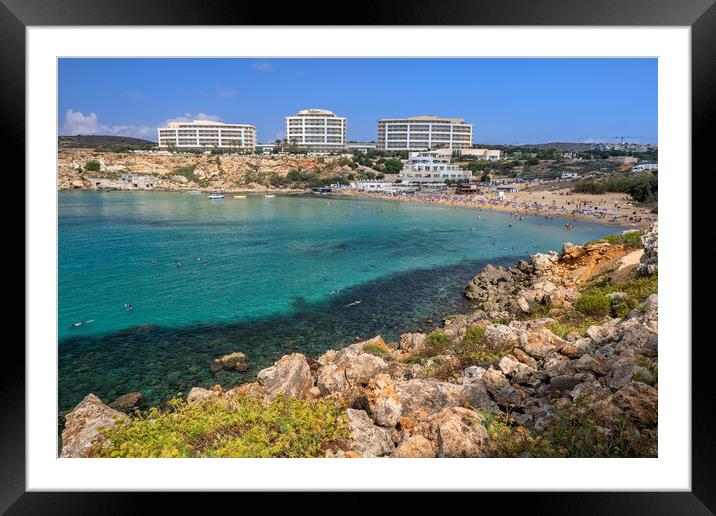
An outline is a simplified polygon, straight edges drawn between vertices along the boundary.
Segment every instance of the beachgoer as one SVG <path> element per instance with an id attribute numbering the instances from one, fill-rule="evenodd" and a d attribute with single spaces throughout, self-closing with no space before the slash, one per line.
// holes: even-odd
<path id="1" fill-rule="evenodd" d="M 126 303 L 124 306 L 124 308 L 126 311 L 130 311 L 132 309 L 132 305 L 130 303 Z"/>

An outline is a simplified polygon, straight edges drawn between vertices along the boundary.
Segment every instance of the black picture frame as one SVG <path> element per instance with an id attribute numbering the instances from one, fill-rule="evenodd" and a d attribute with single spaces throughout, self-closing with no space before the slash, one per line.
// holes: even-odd
<path id="1" fill-rule="evenodd" d="M 349 11 L 338 9 L 335 3 L 314 2 L 299 9 L 223 1 L 153 0 L 63 0 L 0 0 L 0 102 L 5 146 L 21 159 L 16 166 L 24 170 L 25 126 L 25 29 L 29 26 L 138 25 L 400 25 L 434 25 L 691 26 L 692 62 L 692 167 L 707 169 L 710 146 L 706 135 L 716 113 L 716 7 L 713 0 L 599 0 L 555 0 L 539 2 L 535 0 L 468 1 L 362 2 Z M 708 352 L 710 341 L 694 342 L 692 369 L 692 490 L 688 492 L 511 493 L 479 494 L 479 505 L 485 509 L 487 497 L 508 500 L 502 512 L 526 510 L 533 514 L 710 514 L 716 511 L 716 441 L 713 430 L 715 407 L 710 382 Z M 25 492 L 25 354 L 17 348 L 0 375 L 3 421 L 0 425 L 0 510 L 10 514 L 122 514 L 149 509 L 150 493 L 127 493 Z M 354 493 L 342 496 L 342 512 L 363 512 L 376 508 L 371 496 Z M 17 208 L 4 203 L 5 221 L 13 221 L 13 228 L 6 229 L 22 243 L 25 227 L 17 223 Z M 163 499 L 162 513 L 169 513 L 178 508 L 188 509 L 186 494 L 174 494 Z M 415 494 L 409 500 L 393 498 L 389 504 L 399 504 L 402 513 L 424 506 L 426 496 Z M 25 270 L 24 254 L 2 259 L 8 270 Z M 290 495 L 290 503 L 302 505 L 303 494 Z M 17 345 L 17 340 L 6 340 L 6 352 Z M 231 495 L 208 494 L 222 500 Z M 474 493 L 467 503 L 478 503 Z M 681 342 L 686 351 L 690 343 Z M 390 506 L 381 505 L 381 513 Z M 272 504 L 282 499 L 272 497 Z"/>

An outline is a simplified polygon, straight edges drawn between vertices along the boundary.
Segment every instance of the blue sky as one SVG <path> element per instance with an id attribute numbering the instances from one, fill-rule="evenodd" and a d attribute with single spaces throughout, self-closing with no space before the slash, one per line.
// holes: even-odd
<path id="1" fill-rule="evenodd" d="M 117 134 L 156 140 L 156 128 L 170 120 L 201 118 L 256 125 L 259 142 L 271 142 L 283 136 L 284 116 L 306 108 L 324 108 L 348 118 L 348 140 L 376 140 L 377 118 L 431 115 L 463 118 L 474 125 L 475 143 L 512 144 L 569 141 L 581 142 L 616 141 L 615 137 L 623 135 L 636 142 L 657 144 L 657 59 L 209 59 L 146 59 L 60 59 L 59 64 L 58 122 L 59 134 Z"/>

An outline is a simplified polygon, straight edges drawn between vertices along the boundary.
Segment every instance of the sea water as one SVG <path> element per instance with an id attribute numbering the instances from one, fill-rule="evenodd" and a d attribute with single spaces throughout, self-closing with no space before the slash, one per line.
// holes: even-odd
<path id="1" fill-rule="evenodd" d="M 210 201 L 206 195 L 151 192 L 60 192 L 59 197 L 58 361 L 60 415 L 66 412 L 91 391 L 107 403 L 130 391 L 142 391 L 145 405 L 156 405 L 193 386 L 234 385 L 248 381 L 282 354 L 296 351 L 310 356 L 379 334 L 389 342 L 406 331 L 430 331 L 446 316 L 470 309 L 462 294 L 465 283 L 487 263 L 509 265 L 536 252 L 561 249 L 563 241 L 579 243 L 620 231 L 614 227 L 572 220 L 570 232 L 565 230 L 565 220 L 526 216 L 519 222 L 510 213 L 405 202 L 305 195 L 266 197 L 259 195 Z M 210 372 L 209 360 L 234 351 L 245 352 L 252 367 L 247 372 Z"/>

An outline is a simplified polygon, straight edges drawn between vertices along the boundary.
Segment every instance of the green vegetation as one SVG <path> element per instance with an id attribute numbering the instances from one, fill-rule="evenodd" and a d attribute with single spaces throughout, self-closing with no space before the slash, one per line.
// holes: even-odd
<path id="1" fill-rule="evenodd" d="M 537 319 L 541 318 L 546 317 L 551 310 L 553 308 L 551 304 L 547 303 L 540 303 L 530 310 L 530 311 L 525 318 L 530 320 L 533 319 Z"/>
<path id="2" fill-rule="evenodd" d="M 172 174 L 182 176 L 186 178 L 190 181 L 198 182 L 199 178 L 195 175 L 195 171 L 196 165 L 190 165 L 192 166 L 175 167 Z"/>
<path id="3" fill-rule="evenodd" d="M 85 163 L 84 168 L 85 171 L 97 172 L 100 171 L 101 166 L 99 162 L 100 161 L 92 160 Z"/>
<path id="4" fill-rule="evenodd" d="M 540 436 L 532 434 L 525 427 L 513 425 L 507 416 L 503 414 L 494 414 L 488 411 L 479 411 L 483 419 L 483 423 L 488 433 L 491 455 L 502 458 L 515 458 L 520 456 L 547 457 L 559 456 L 550 443 Z"/>
<path id="5" fill-rule="evenodd" d="M 636 364 L 648 370 L 648 376 L 639 371 L 633 376 L 633 380 L 642 382 L 653 387 L 658 383 L 658 367 L 654 364 L 646 357 L 641 356 L 637 359 Z"/>
<path id="6" fill-rule="evenodd" d="M 390 350 L 387 346 L 376 343 L 371 343 L 373 344 L 368 344 L 363 347 L 363 351 L 370 354 L 374 355 L 387 361 L 391 361 L 393 358 Z"/>
<path id="7" fill-rule="evenodd" d="M 619 457 L 654 457 L 657 451 L 648 445 L 648 436 L 638 430 L 635 424 L 626 416 L 616 417 L 610 422 L 599 421 L 589 412 L 588 405 L 591 400 L 583 400 L 575 404 L 569 403 L 555 407 L 553 416 L 549 420 L 542 434 L 533 434 L 525 428 L 514 424 L 507 415 L 496 415 L 486 411 L 479 411 L 488 432 L 491 452 L 494 456 L 506 458 L 523 457 L 567 457 L 574 458 Z"/>
<path id="8" fill-rule="evenodd" d="M 493 349 L 487 346 L 484 339 L 485 329 L 478 326 L 474 326 L 469 328 L 464 336 L 453 348 L 453 353 L 458 356 L 462 368 L 474 365 L 489 365 L 497 362 L 504 356 L 511 352 L 513 348 Z"/>
<path id="9" fill-rule="evenodd" d="M 641 241 L 642 231 L 631 231 L 631 232 L 605 236 L 603 238 L 587 242 L 587 244 L 606 242 L 615 245 L 623 245 L 630 248 L 642 248 L 643 246 Z"/>
<path id="10" fill-rule="evenodd" d="M 658 177 L 651 175 L 646 176 L 641 175 L 636 176 L 617 178 L 611 178 L 599 180 L 587 180 L 577 183 L 573 188 L 574 193 L 600 194 L 611 192 L 627 193 L 637 202 L 646 204 L 656 202 L 658 198 Z"/>
<path id="11" fill-rule="evenodd" d="M 604 319 L 598 319 L 584 315 L 583 313 L 575 311 L 570 311 L 560 316 L 553 324 L 547 325 L 547 328 L 559 337 L 564 338 L 570 333 L 575 332 L 581 335 L 591 326 L 601 324 Z"/>
<path id="12" fill-rule="evenodd" d="M 399 159 L 391 158 L 382 158 L 378 160 L 378 163 L 383 165 L 384 167 L 383 169 L 385 173 L 390 174 L 397 174 L 401 171 L 403 167 L 403 163 Z"/>
<path id="13" fill-rule="evenodd" d="M 608 432 L 604 432 L 604 422 L 597 421 L 595 417 L 590 414 L 585 402 L 575 404 L 567 404 L 555 407 L 555 415 L 548 424 L 541 438 L 550 443 L 559 456 L 588 458 L 593 457 L 647 457 L 654 456 L 656 451 L 647 446 L 642 435 L 632 421 L 626 416 L 616 417 L 610 422 Z"/>
<path id="14" fill-rule="evenodd" d="M 341 408 L 329 399 L 309 401 L 279 396 L 269 403 L 264 403 L 261 398 L 247 395 L 233 398 L 228 401 L 211 400 L 197 403 L 188 403 L 180 398 L 170 401 L 170 410 L 162 412 L 155 408 L 120 422 L 115 427 L 102 430 L 109 443 L 93 450 L 94 457 L 258 457 L 321 457 L 339 439 L 348 435 Z"/>
<path id="15" fill-rule="evenodd" d="M 427 335 L 425 342 L 425 350 L 422 354 L 427 357 L 432 357 L 445 353 L 452 342 L 451 338 L 443 332 L 439 330 L 436 330 Z"/>
<path id="16" fill-rule="evenodd" d="M 424 371 L 425 375 L 436 378 L 443 379 L 457 376 L 463 368 L 473 365 L 479 365 L 486 366 L 497 362 L 513 348 L 493 349 L 488 346 L 484 339 L 485 330 L 477 325 L 469 328 L 464 336 L 459 341 L 454 341 L 447 335 L 439 330 L 435 330 L 426 337 L 425 348 L 419 355 L 410 358 L 404 362 L 424 365 L 427 359 L 441 355 L 451 355 L 456 357 L 458 361 L 446 361 L 442 363 L 432 364 L 430 368 Z"/>
<path id="17" fill-rule="evenodd" d="M 574 306 L 576 310 L 587 316 L 601 318 L 605 317 L 610 313 L 611 307 L 611 299 L 604 294 L 598 293 L 588 293 L 586 294 L 582 294 L 575 302 Z"/>
<path id="18" fill-rule="evenodd" d="M 658 292 L 658 273 L 650 276 L 639 276 L 623 281 L 610 281 L 608 277 L 602 278 L 598 281 L 582 288 L 583 295 L 607 297 L 607 294 L 616 293 L 624 294 L 620 296 L 614 296 L 610 301 L 610 305 L 609 314 L 616 317 L 624 317 L 651 295 Z"/>

